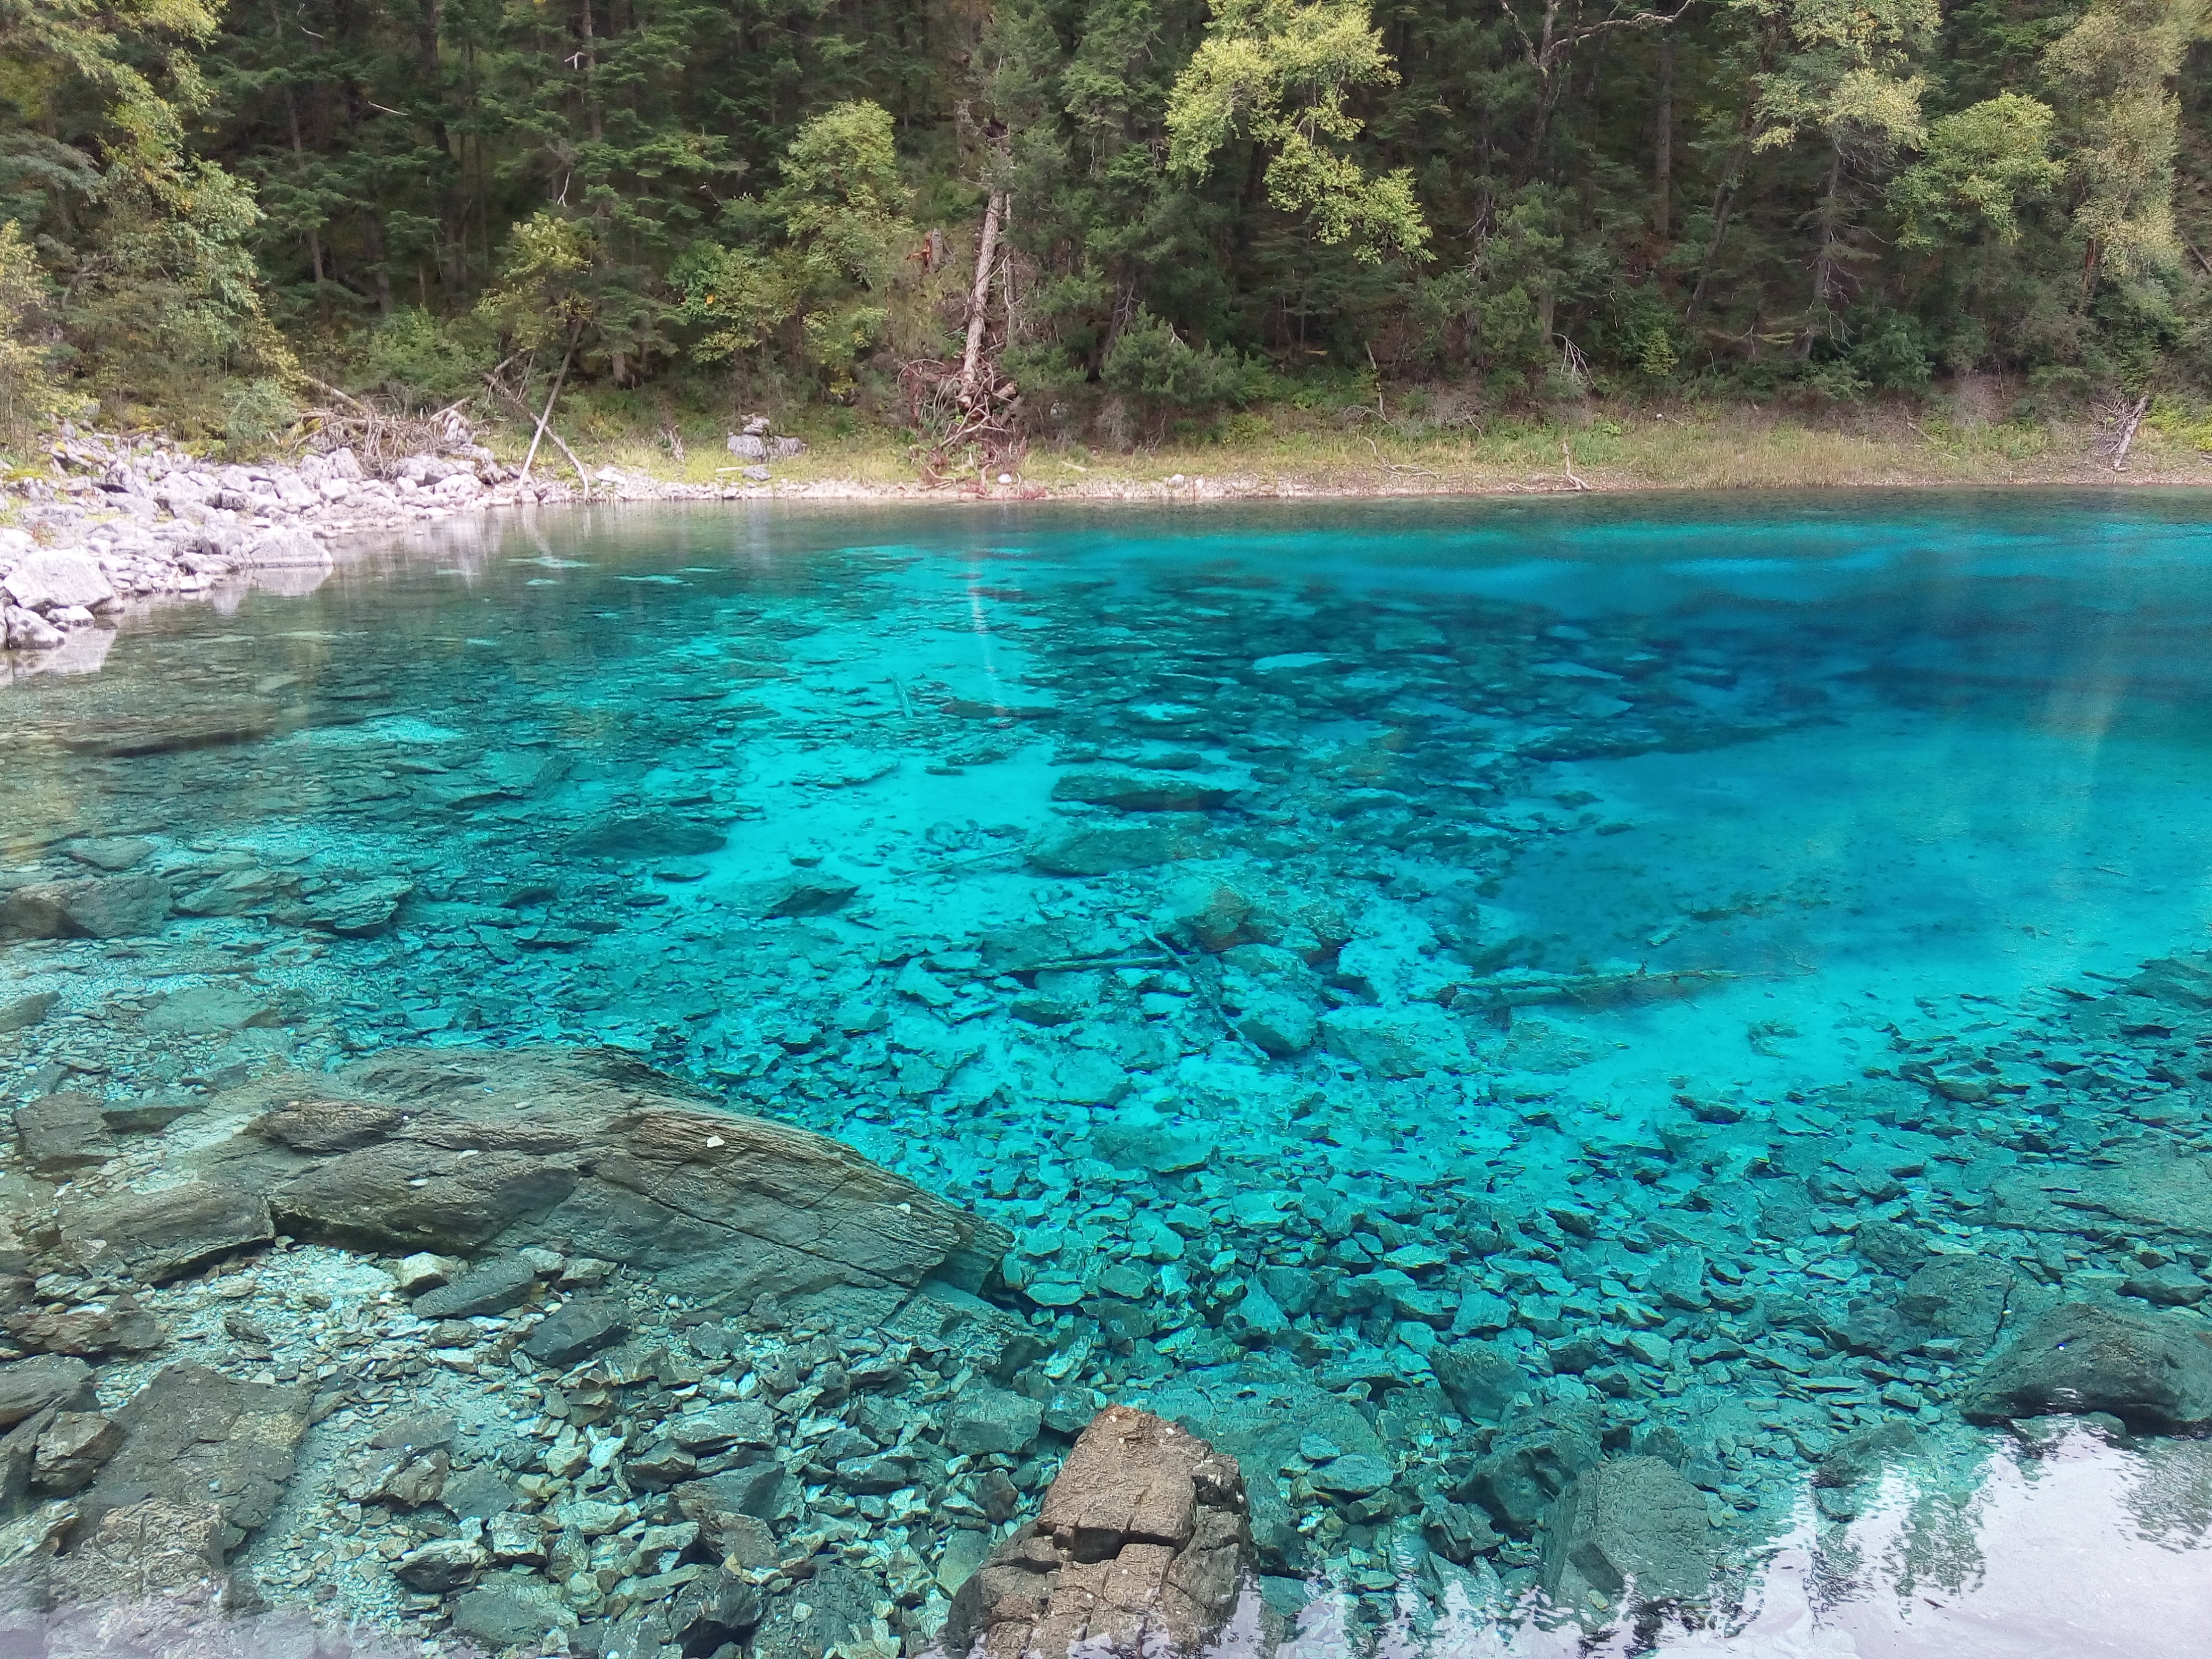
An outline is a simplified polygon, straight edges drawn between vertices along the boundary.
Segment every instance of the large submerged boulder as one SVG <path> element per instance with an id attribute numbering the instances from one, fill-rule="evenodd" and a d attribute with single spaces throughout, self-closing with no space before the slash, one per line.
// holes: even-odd
<path id="1" fill-rule="evenodd" d="M 309 1415 L 309 1393 L 300 1386 L 243 1382 L 204 1365 L 171 1365 L 151 1380 L 113 1415 L 124 1437 L 91 1488 L 79 1498 L 81 1534 L 94 1531 L 107 1514 L 153 1501 L 189 1508 L 212 1506 L 221 1524 L 216 1537 L 223 1553 L 234 1549 L 273 1513 L 291 1476 Z"/>
<path id="2" fill-rule="evenodd" d="M 1547 1536 L 1543 1583 L 1555 1603 L 1581 1618 L 1608 1617 L 1625 1598 L 1639 1606 L 1692 1602 L 1705 1597 L 1710 1589 L 1715 1555 L 1712 1532 L 1703 1496 L 1678 1469 L 1656 1456 L 1632 1456 L 1604 1461 L 1582 1473 L 1557 1500 Z"/>
<path id="3" fill-rule="evenodd" d="M 542 1048 L 459 1055 L 452 1050 L 392 1050 L 337 1074 L 280 1073 L 256 1085 L 243 1103 L 264 1108 L 241 1132 L 195 1154 L 177 1185 L 64 1206 L 63 1244 L 87 1265 L 157 1281 L 270 1237 L 272 1231 L 396 1254 L 513 1252 L 540 1246 L 622 1263 L 653 1276 L 658 1290 L 711 1306 L 743 1307 L 763 1297 L 846 1304 L 880 1316 L 926 1279 L 975 1290 L 1010 1243 L 1000 1231 L 820 1135 L 724 1110 L 627 1056 L 607 1051 Z"/>
<path id="4" fill-rule="evenodd" d="M 1160 1417 L 1118 1405 L 1105 1409 L 1086 1427 L 1046 1496 L 1039 1516 L 1001 1543 L 955 1594 L 939 1646 L 947 1659 L 1169 1659 L 1200 1654 L 1220 1633 L 1254 1575 L 1243 1483 L 1236 1461 Z"/>
<path id="5" fill-rule="evenodd" d="M 2033 1320 L 1984 1366 L 1960 1405 L 1966 1419 L 1984 1424 L 2053 1413 L 2107 1413 L 2139 1431 L 2191 1431 L 2212 1426 L 2212 1350 L 2196 1328 L 2169 1316 L 2142 1315 L 2088 1304 L 2069 1303 Z"/>

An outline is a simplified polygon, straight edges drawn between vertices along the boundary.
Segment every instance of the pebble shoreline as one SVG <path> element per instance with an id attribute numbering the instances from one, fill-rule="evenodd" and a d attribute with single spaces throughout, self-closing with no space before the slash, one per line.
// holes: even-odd
<path id="1" fill-rule="evenodd" d="M 308 592 L 356 543 L 443 520 L 518 507 L 620 502 L 776 500 L 766 465 L 746 467 L 747 483 L 713 486 L 671 483 L 609 466 L 599 469 L 588 487 L 538 470 L 529 481 L 465 434 L 450 448 L 407 456 L 375 476 L 349 447 L 306 454 L 297 461 L 216 465 L 156 438 L 132 440 L 68 429 L 43 449 L 48 472 L 0 485 L 0 674 L 94 669 L 105 651 L 99 636 L 135 606 L 210 597 L 219 586 L 240 581 L 280 592 Z"/>

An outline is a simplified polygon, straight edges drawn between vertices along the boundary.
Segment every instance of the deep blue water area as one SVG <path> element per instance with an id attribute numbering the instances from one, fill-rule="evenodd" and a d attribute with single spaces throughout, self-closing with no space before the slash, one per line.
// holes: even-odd
<path id="1" fill-rule="evenodd" d="M 2212 1342 L 2212 1204 L 2172 1176 L 2212 1147 L 2212 514 L 2202 495 L 2020 492 L 1141 509 L 599 511 L 444 526 L 296 593 L 249 592 L 133 623 L 93 673 L 24 675 L 0 690 L 7 885 L 156 875 L 155 913 L 91 937 L 0 943 L 0 1006 L 58 991 L 56 1012 L 0 1042 L 5 1092 L 172 1093 L 410 1044 L 611 1043 L 758 1111 L 817 1129 L 1014 1230 L 996 1291 L 1050 1350 L 1028 1385 L 1073 1409 L 1132 1401 L 1242 1449 L 1272 1606 L 1304 1609 L 1297 1652 L 1566 1653 L 1617 1613 L 1607 1571 L 1551 1544 L 1550 1505 L 1598 1459 L 1656 1459 L 1705 1530 L 1653 1521 L 1649 1573 L 1696 1572 L 1707 1610 L 1615 1630 L 1601 1652 L 2149 1656 L 2196 1651 L 2211 1611 L 2212 1459 L 2089 1419 L 2013 1431 L 1960 1420 L 1983 1367 L 2037 1313 L 2068 1301 L 2112 1307 Z"/>

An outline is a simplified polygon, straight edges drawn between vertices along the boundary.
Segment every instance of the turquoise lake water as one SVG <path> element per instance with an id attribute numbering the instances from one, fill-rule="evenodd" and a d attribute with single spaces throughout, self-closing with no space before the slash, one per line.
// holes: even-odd
<path id="1" fill-rule="evenodd" d="M 2106 1300 L 2211 1336 L 2212 1243 L 2188 1216 L 2080 1205 L 2081 1224 L 2021 1222 L 2022 1184 L 2207 1156 L 2212 1002 L 2169 988 L 2212 945 L 2212 521 L 2203 497 L 2142 492 L 1227 507 L 1194 512 L 616 510 L 444 527 L 297 593 L 253 592 L 133 623 L 93 672 L 27 675 L 0 690 L 11 882 L 120 868 L 161 874 L 174 913 L 127 937 L 0 944 L 0 1000 L 55 988 L 66 1009 L 0 1058 L 11 1098 L 63 1085 L 161 1093 L 416 1043 L 607 1042 L 858 1149 L 1015 1230 L 999 1294 L 1051 1343 L 1050 1385 L 1152 1406 L 1227 1443 L 1255 1393 L 1352 1426 L 1285 1460 L 1256 1514 L 1272 1606 L 1304 1609 L 1294 1652 L 1422 1652 L 2145 1656 L 2198 1652 L 2212 1608 L 2212 1467 L 2195 1442 L 1967 1428 L 1955 1401 L 2024 1314 L 2061 1299 Z M 1601 1586 L 1548 1557 L 1540 1504 L 1598 1455 L 1667 1462 L 1706 1511 L 1711 1614 L 1619 1625 Z M 241 1028 L 142 1037 L 132 1000 L 244 977 L 267 1007 Z M 1489 1401 L 1447 1361 L 1466 1344 L 1517 1378 Z M 1972 1297 L 1915 1276 L 1955 1256 L 1975 1259 Z"/>

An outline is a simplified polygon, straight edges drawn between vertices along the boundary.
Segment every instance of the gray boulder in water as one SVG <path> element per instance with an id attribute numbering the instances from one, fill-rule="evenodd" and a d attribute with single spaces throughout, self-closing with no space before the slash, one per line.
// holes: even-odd
<path id="1" fill-rule="evenodd" d="M 156 876 L 139 874 L 37 884 L 17 888 L 0 901 L 0 938 L 88 938 L 104 939 L 149 935 L 160 932 L 171 912 L 174 896 L 169 884 Z"/>
<path id="2" fill-rule="evenodd" d="M 1038 1517 L 1006 1540 L 955 1593 L 939 1648 L 948 1659 L 1161 1659 L 1198 1655 L 1221 1632 L 1254 1576 L 1244 1484 L 1235 1460 L 1158 1416 L 1119 1405 L 1105 1409 L 1085 1429 L 1048 1492 Z"/>
<path id="3" fill-rule="evenodd" d="M 2212 1347 L 2177 1319 L 2072 1303 L 2057 1307 L 2032 1321 L 1984 1366 L 1961 1405 L 1962 1414 L 1971 1422 L 1992 1423 L 2052 1413 L 2107 1413 L 2135 1429 L 2155 1431 L 2194 1431 L 2212 1425 Z"/>
<path id="4" fill-rule="evenodd" d="M 1715 1560 L 1711 1529 L 1702 1494 L 1674 1467 L 1655 1456 L 1633 1456 L 1603 1462 L 1581 1474 L 1558 1499 L 1548 1530 L 1543 1583 L 1557 1604 L 1582 1618 L 1608 1615 L 1626 1595 L 1639 1605 L 1698 1601 L 1708 1593 Z"/>

